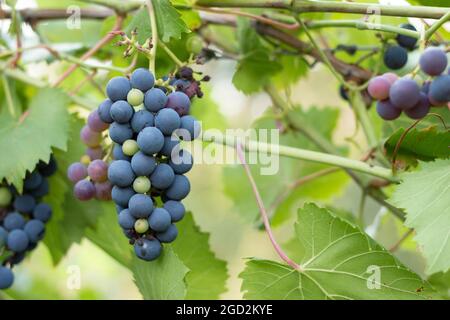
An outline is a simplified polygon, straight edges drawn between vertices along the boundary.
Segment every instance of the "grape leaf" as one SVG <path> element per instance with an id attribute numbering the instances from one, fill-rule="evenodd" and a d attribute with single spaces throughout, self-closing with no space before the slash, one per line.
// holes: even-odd
<path id="1" fill-rule="evenodd" d="M 421 247 L 427 262 L 427 267 L 425 271 L 428 275 L 438 272 L 446 272 L 450 267 L 450 199 L 449 195 L 450 185 L 450 160 L 437 160 L 433 162 L 420 162 L 418 171 L 405 173 L 401 175 L 402 183 L 398 185 L 390 200 L 392 204 L 406 211 L 406 219 L 405 224 L 416 231 L 415 239 Z"/>
<path id="2" fill-rule="evenodd" d="M 442 272 L 436 273 L 429 277 L 428 280 L 432 286 L 442 294 L 442 296 L 448 298 L 446 299 L 450 299 L 450 271 L 449 271 L 445 273 Z"/>
<path id="3" fill-rule="evenodd" d="M 68 120 L 69 118 L 67 110 L 68 100 L 67 96 L 57 89 L 46 88 L 41 90 L 33 97 L 27 114 L 22 115 L 21 119 L 15 120 L 5 116 L 0 117 L 0 148 L 2 151 L 2 156 L 0 160 L 0 180 L 5 179 L 8 183 L 12 184 L 21 192 L 24 178 L 27 170 L 33 170 L 39 160 L 48 161 L 53 147 L 65 150 L 67 146 L 68 132 Z"/>
<path id="4" fill-rule="evenodd" d="M 227 278 L 227 269 L 225 261 L 217 259 L 209 247 L 209 234 L 200 231 L 194 220 L 191 213 L 187 213 L 183 220 L 177 223 L 177 226 L 180 231 L 179 236 L 176 241 L 171 245 L 177 255 L 190 271 L 188 273 L 186 277 L 187 288 L 186 299 L 218 299 L 220 294 L 226 290 L 225 285 Z"/>
<path id="5" fill-rule="evenodd" d="M 313 204 L 307 204 L 298 213 L 298 220 L 296 226 L 297 239 L 305 251 L 301 264 L 304 271 L 297 271 L 286 265 L 267 260 L 252 259 L 246 263 L 246 269 L 239 275 L 243 279 L 242 290 L 246 299 L 377 299 L 429 299 L 438 296 L 433 290 L 430 285 L 405 267 L 388 252 L 356 227 L 337 217 L 328 210 L 320 208 Z"/>
<path id="6" fill-rule="evenodd" d="M 400 156 L 405 157 L 411 160 L 416 159 L 427 161 L 433 160 L 437 158 L 445 158 L 450 157 L 450 131 L 438 131 L 436 126 L 432 126 L 430 127 L 418 130 L 414 128 L 406 134 L 405 138 L 401 143 L 397 154 Z M 396 131 L 393 135 L 391 135 L 385 143 L 385 146 L 388 156 L 392 157 L 393 152 L 400 138 L 405 130 L 402 128 Z"/>

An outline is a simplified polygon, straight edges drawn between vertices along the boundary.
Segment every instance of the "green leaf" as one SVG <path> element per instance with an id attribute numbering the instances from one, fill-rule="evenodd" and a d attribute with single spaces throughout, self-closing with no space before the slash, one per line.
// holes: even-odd
<path id="1" fill-rule="evenodd" d="M 450 272 L 442 273 L 444 272 L 440 272 L 435 274 L 428 278 L 428 280 L 433 287 L 441 293 L 444 298 L 450 299 Z"/>
<path id="2" fill-rule="evenodd" d="M 450 185 L 450 160 L 437 160 L 429 163 L 420 162 L 418 171 L 401 174 L 402 183 L 396 189 L 390 201 L 394 205 L 406 211 L 406 219 L 405 224 L 409 227 L 415 229 L 416 233 L 415 239 L 421 247 L 424 255 L 427 261 L 426 273 L 430 275 L 437 272 L 446 272 L 450 267 L 450 199 L 449 195 Z"/>
<path id="3" fill-rule="evenodd" d="M 417 275 L 406 268 L 388 252 L 356 227 L 337 217 L 328 210 L 319 208 L 313 204 L 308 204 L 298 212 L 298 221 L 296 225 L 296 232 L 298 240 L 305 252 L 301 263 L 303 270 L 299 271 L 285 265 L 273 261 L 253 259 L 247 262 L 246 268 L 240 275 L 243 280 L 242 288 L 245 299 L 382 299 L 429 299 L 437 295 L 430 286 Z"/>
<path id="4" fill-rule="evenodd" d="M 154 0 L 153 4 L 158 32 L 158 36 L 162 41 L 167 42 L 172 38 L 179 39 L 181 38 L 182 33 L 189 33 L 190 31 L 176 9 L 171 4 L 169 0 Z M 148 15 L 147 8 L 143 7 L 134 16 L 130 23 L 126 28 L 126 32 L 129 33 L 133 30 L 136 29 L 138 33 L 137 38 L 142 45 L 148 38 L 151 38 L 152 31 L 151 30 L 150 20 Z"/>
<path id="5" fill-rule="evenodd" d="M 277 88 L 285 88 L 287 85 L 296 83 L 298 80 L 306 75 L 308 71 L 308 65 L 305 60 L 293 55 L 281 55 L 277 58 L 281 66 L 281 67 L 278 73 L 273 77 L 273 81 Z"/>
<path id="6" fill-rule="evenodd" d="M 68 100 L 67 96 L 57 89 L 46 88 L 39 91 L 37 95 L 32 99 L 28 114 L 23 114 L 20 120 L 14 120 L 9 117 L 2 115 L 0 118 L 0 147 L 3 155 L 0 162 L 0 180 L 5 179 L 8 183 L 12 184 L 20 191 L 22 190 L 23 180 L 27 170 L 32 171 L 39 160 L 48 161 L 53 147 L 65 150 L 67 145 L 68 133 L 68 120 L 69 118 L 67 110 Z"/>
<path id="7" fill-rule="evenodd" d="M 227 279 L 227 270 L 226 263 L 222 260 L 218 259 L 209 247 L 209 234 L 200 231 L 193 218 L 192 214 L 188 213 L 177 225 L 180 231 L 179 238 L 171 245 L 177 255 L 186 266 L 190 270 L 186 277 L 187 290 L 186 295 L 186 299 L 219 299 L 220 294 L 226 290 L 225 284 Z"/>
<path id="8" fill-rule="evenodd" d="M 437 158 L 445 158 L 450 157 L 450 131 L 438 131 L 437 126 L 432 126 L 427 128 L 419 130 L 415 128 L 408 132 L 401 143 L 397 154 L 400 157 L 408 159 L 410 161 L 417 162 L 416 159 L 427 161 L 433 160 Z M 391 135 L 385 143 L 385 147 L 389 157 L 391 157 L 400 138 L 405 130 L 402 128 L 396 131 L 393 135 Z"/>
<path id="9" fill-rule="evenodd" d="M 133 271 L 134 279 L 137 286 L 145 299 L 150 300 L 175 300 L 184 299 L 186 292 L 185 277 L 188 271 L 186 267 L 176 255 L 173 251 L 171 247 L 169 245 L 165 246 L 162 254 L 157 260 L 149 262 L 141 260 L 136 257 L 133 258 L 131 270 Z"/>

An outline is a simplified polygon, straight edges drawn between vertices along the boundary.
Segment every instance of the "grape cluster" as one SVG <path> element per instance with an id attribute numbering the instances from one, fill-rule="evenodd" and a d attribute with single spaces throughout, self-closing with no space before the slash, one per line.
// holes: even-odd
<path id="1" fill-rule="evenodd" d="M 113 151 L 114 160 L 108 168 L 108 180 L 113 184 L 112 198 L 117 207 L 118 219 L 120 225 L 134 247 L 134 251 L 139 258 L 149 261 L 156 259 L 162 252 L 162 243 L 170 243 L 177 237 L 178 231 L 174 223 L 181 220 L 185 213 L 185 208 L 181 201 L 190 193 L 190 183 L 185 174 L 192 168 L 193 160 L 189 152 L 180 148 L 180 140 L 191 141 L 199 135 L 200 131 L 199 123 L 189 114 L 191 102 L 189 95 L 180 90 L 168 93 L 168 88 L 155 86 L 155 78 L 151 72 L 141 68 L 134 71 L 129 79 L 124 77 L 116 77 L 110 80 L 106 89 L 108 97 L 99 107 L 99 114 L 102 121 L 110 124 L 109 133 L 111 140 L 115 143 Z M 184 78 L 172 79 L 166 78 L 165 81 L 174 81 L 172 86 L 180 89 L 187 88 L 176 81 L 189 81 L 184 74 Z M 195 90 L 196 95 L 201 91 Z"/>
<path id="2" fill-rule="evenodd" d="M 420 68 L 423 73 L 429 76 L 434 77 L 432 81 L 424 81 L 421 87 L 414 79 L 406 77 L 398 78 L 394 73 L 386 73 L 370 80 L 368 87 L 368 91 L 372 98 L 377 99 L 377 111 L 381 118 L 388 120 L 393 120 L 399 117 L 402 112 L 412 119 L 420 119 L 427 115 L 431 106 L 441 106 L 447 104 L 450 100 L 450 75 L 444 73 L 447 67 L 447 58 L 446 54 L 442 49 L 434 47 L 428 47 L 421 56 L 419 62 Z"/>
<path id="3" fill-rule="evenodd" d="M 53 157 L 51 157 L 49 163 L 40 162 L 33 172 L 27 173 L 24 183 L 24 192 L 20 195 L 15 188 L 6 184 L 0 184 L 0 258 L 2 261 L 0 268 L 0 289 L 8 289 L 13 283 L 14 279 L 14 275 L 11 269 L 23 260 L 27 251 L 32 251 L 43 237 L 45 232 L 45 225 L 51 217 L 52 213 L 51 207 L 40 200 L 49 193 L 49 185 L 47 178 L 54 174 L 57 170 L 57 166 Z"/>
<path id="4" fill-rule="evenodd" d="M 396 70 L 401 68 L 405 66 L 408 60 L 408 51 L 414 50 L 417 43 L 417 39 L 412 37 L 398 34 L 396 38 L 397 45 L 392 44 L 388 45 L 384 53 L 384 64 L 390 69 Z M 400 25 L 400 27 L 408 30 L 417 31 L 415 27 L 410 24 L 406 23 Z"/>
<path id="5" fill-rule="evenodd" d="M 109 124 L 101 119 L 102 105 L 100 107 L 89 114 L 86 125 L 80 130 L 80 138 L 87 147 L 86 154 L 82 156 L 79 162 L 72 163 L 69 167 L 67 173 L 68 178 L 74 183 L 74 194 L 77 199 L 84 201 L 90 200 L 94 198 L 105 201 L 111 200 L 112 185 L 107 179 L 108 163 L 103 160 L 105 153 L 102 146 L 103 136 L 103 132 L 109 128 Z"/>

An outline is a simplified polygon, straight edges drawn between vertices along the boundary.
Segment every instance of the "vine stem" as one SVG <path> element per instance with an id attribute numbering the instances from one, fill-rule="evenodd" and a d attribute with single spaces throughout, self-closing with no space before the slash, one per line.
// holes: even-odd
<path id="1" fill-rule="evenodd" d="M 16 117 L 15 109 L 12 97 L 11 92 L 8 81 L 7 77 L 3 74 L 2 75 L 2 82 L 5 94 L 8 110 L 11 116 L 14 118 Z"/>
<path id="2" fill-rule="evenodd" d="M 450 20 L 450 11 L 449 11 L 436 22 L 426 31 L 425 36 L 425 40 L 426 40 L 430 39 L 435 32 L 446 22 L 449 20 Z"/>
<path id="3" fill-rule="evenodd" d="M 375 148 L 378 144 L 377 138 L 371 121 L 368 114 L 366 106 L 362 100 L 361 94 L 358 90 L 357 92 L 353 92 L 350 95 L 351 104 L 356 114 L 358 119 L 360 122 L 367 140 L 368 144 L 370 148 Z"/>
<path id="4" fill-rule="evenodd" d="M 263 220 L 264 226 L 270 240 L 275 250 L 282 260 L 286 262 L 290 266 L 295 269 L 301 272 L 303 271 L 302 266 L 296 263 L 288 257 L 277 242 L 272 232 L 268 216 L 262 199 L 255 181 L 250 170 L 249 166 L 246 161 L 242 146 L 239 141 L 236 145 L 237 154 L 249 180 L 255 197 L 258 205 L 262 220 Z"/>
<path id="5" fill-rule="evenodd" d="M 149 62 L 149 69 L 152 73 L 156 75 L 155 71 L 156 71 L 155 65 L 157 48 L 158 44 L 158 33 L 155 13 L 153 5 L 152 0 L 146 0 L 146 5 L 149 17 L 151 27 L 152 37 L 150 53 Z"/>
<path id="6" fill-rule="evenodd" d="M 178 67 L 183 67 L 184 65 L 184 63 L 168 48 L 165 44 L 161 42 L 160 45 L 166 53 Z"/>

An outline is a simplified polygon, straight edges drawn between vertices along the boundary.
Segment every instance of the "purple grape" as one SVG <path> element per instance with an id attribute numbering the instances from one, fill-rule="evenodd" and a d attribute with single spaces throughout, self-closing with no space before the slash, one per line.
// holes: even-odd
<path id="1" fill-rule="evenodd" d="M 108 128 L 109 126 L 109 124 L 104 122 L 101 120 L 99 115 L 98 110 L 93 110 L 89 115 L 87 121 L 87 123 L 90 129 L 95 132 L 102 132 Z"/>
<path id="2" fill-rule="evenodd" d="M 80 180 L 75 184 L 74 189 L 74 195 L 78 200 L 85 201 L 89 200 L 95 197 L 95 191 L 96 193 L 95 187 L 93 183 L 87 180 Z"/>
<path id="3" fill-rule="evenodd" d="M 447 58 L 446 53 L 442 50 L 438 48 L 432 47 L 428 47 L 422 54 L 419 61 L 420 67 L 422 71 L 431 76 L 435 76 L 439 75 L 444 72 L 447 66 Z"/>
<path id="4" fill-rule="evenodd" d="M 185 93 L 178 91 L 169 94 L 168 99 L 166 106 L 168 108 L 174 109 L 179 115 L 179 116 L 183 116 L 189 114 L 190 108 L 191 103 L 189 98 Z"/>
<path id="5" fill-rule="evenodd" d="M 89 157 L 91 161 L 99 159 L 102 159 L 104 155 L 103 151 L 101 147 L 96 147 L 98 148 L 88 148 L 86 149 L 86 153 Z"/>
<path id="6" fill-rule="evenodd" d="M 96 182 L 102 182 L 106 180 L 107 178 L 108 168 L 108 164 L 102 160 L 93 160 L 89 165 L 87 169 L 88 174 L 93 181 Z"/>
<path id="7" fill-rule="evenodd" d="M 404 110 L 409 109 L 415 106 L 420 98 L 420 89 L 418 85 L 414 80 L 407 78 L 401 78 L 394 83 L 391 87 L 389 93 L 389 99 L 392 104 L 400 109 Z"/>
<path id="8" fill-rule="evenodd" d="M 377 101 L 376 108 L 376 110 L 380 117 L 385 120 L 393 120 L 399 117 L 401 113 L 401 110 L 397 108 L 387 99 L 382 101 Z"/>
<path id="9" fill-rule="evenodd" d="M 113 77 L 108 83 L 106 89 L 107 94 L 110 100 L 113 102 L 120 100 L 126 100 L 128 92 L 131 90 L 131 84 L 129 80 L 127 78 L 123 77 Z"/>
<path id="10" fill-rule="evenodd" d="M 94 184 L 96 193 L 95 195 L 96 199 L 103 201 L 108 201 L 112 199 L 111 192 L 112 194 L 112 185 L 109 181 L 105 181 L 103 182 L 97 182 Z"/>
<path id="11" fill-rule="evenodd" d="M 386 73 L 385 73 L 381 76 L 384 77 L 387 81 L 388 79 L 388 81 L 391 85 L 398 80 L 398 78 L 397 74 L 396 74 L 392 72 L 388 72 Z"/>
<path id="12" fill-rule="evenodd" d="M 71 181 L 76 183 L 77 182 L 86 178 L 88 174 L 87 169 L 85 165 L 79 162 L 77 162 L 70 165 L 67 172 L 67 176 Z"/>
<path id="13" fill-rule="evenodd" d="M 84 144 L 88 146 L 89 147 L 98 147 L 100 144 L 102 136 L 99 132 L 95 132 L 90 129 L 89 126 L 85 125 L 82 129 L 80 133 L 80 137 Z"/>
<path id="14" fill-rule="evenodd" d="M 428 113 L 430 109 L 430 103 L 426 94 L 422 92 L 421 93 L 421 94 L 419 102 L 412 108 L 404 111 L 406 115 L 412 119 L 420 119 L 426 116 Z"/>
<path id="15" fill-rule="evenodd" d="M 384 100 L 388 98 L 389 96 L 389 90 L 391 86 L 389 80 L 386 78 L 382 76 L 378 76 L 373 78 L 369 81 L 368 87 L 368 91 L 371 97 L 377 100 Z"/>

